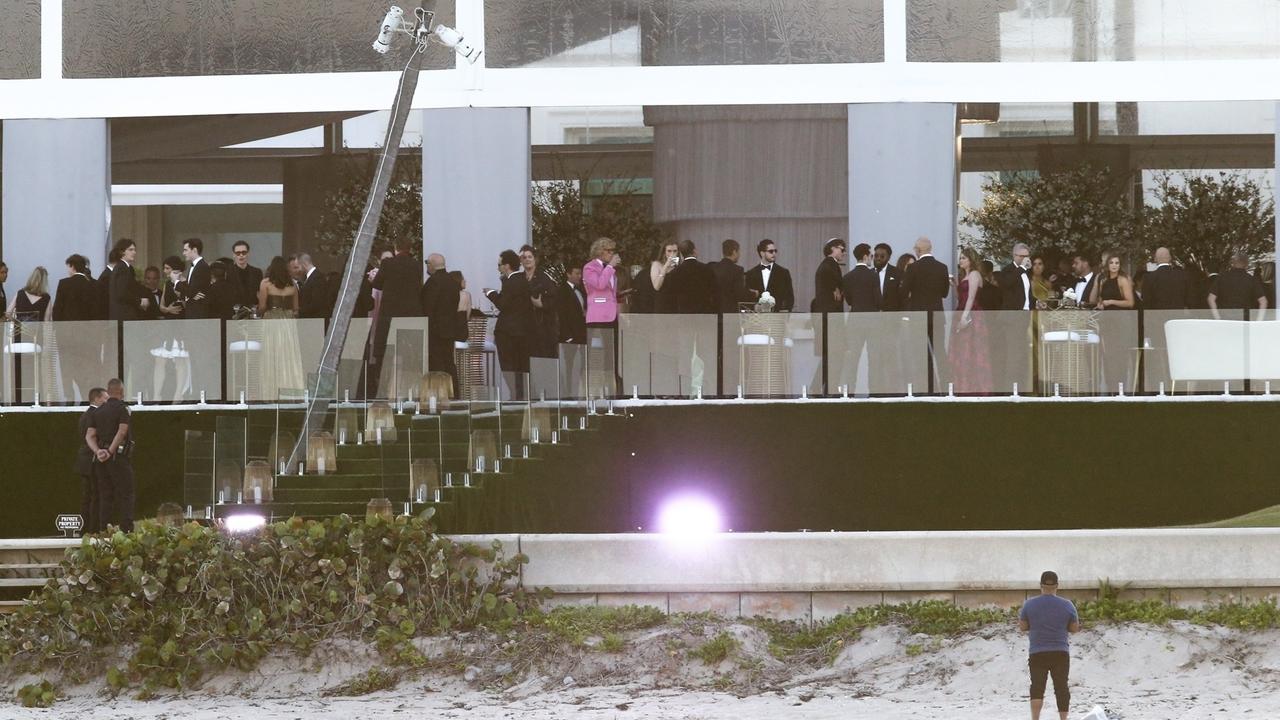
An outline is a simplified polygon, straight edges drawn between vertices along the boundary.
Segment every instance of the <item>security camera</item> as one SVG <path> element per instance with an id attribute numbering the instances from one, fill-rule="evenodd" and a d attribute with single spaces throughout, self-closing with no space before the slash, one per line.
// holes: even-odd
<path id="1" fill-rule="evenodd" d="M 403 25 L 403 10 L 397 6 L 391 6 L 382 23 L 379 34 L 372 46 L 379 54 L 386 54 L 390 48 L 395 32 L 400 31 Z"/>
<path id="2" fill-rule="evenodd" d="M 482 52 L 467 42 L 463 35 L 457 30 L 445 25 L 437 24 L 432 32 L 439 43 L 454 50 L 459 55 L 471 63 L 475 63 Z"/>

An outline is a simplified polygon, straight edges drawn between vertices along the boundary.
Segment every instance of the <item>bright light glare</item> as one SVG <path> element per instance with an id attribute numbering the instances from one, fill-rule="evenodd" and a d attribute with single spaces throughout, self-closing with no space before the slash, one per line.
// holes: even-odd
<path id="1" fill-rule="evenodd" d="M 717 533 L 722 530 L 722 518 L 719 509 L 710 501 L 701 497 L 687 497 L 673 498 L 661 507 L 656 524 L 660 533 L 681 536 L 699 536 Z"/>
<path id="2" fill-rule="evenodd" d="M 232 533 L 241 533 L 254 531 L 265 526 L 266 520 L 264 516 L 255 514 L 238 514 L 228 516 L 225 520 L 225 526 L 227 530 Z"/>

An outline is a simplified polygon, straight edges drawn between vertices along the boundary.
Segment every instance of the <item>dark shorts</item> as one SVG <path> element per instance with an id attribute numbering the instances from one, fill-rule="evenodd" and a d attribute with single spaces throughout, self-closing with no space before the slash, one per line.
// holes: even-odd
<path id="1" fill-rule="evenodd" d="M 1035 700 L 1042 700 L 1045 694 L 1048 677 L 1052 676 L 1058 712 L 1067 712 L 1069 708 L 1070 694 L 1068 683 L 1070 661 L 1069 652 L 1055 651 L 1034 653 L 1029 656 L 1029 666 L 1031 682 L 1030 689 L 1030 699 Z"/>

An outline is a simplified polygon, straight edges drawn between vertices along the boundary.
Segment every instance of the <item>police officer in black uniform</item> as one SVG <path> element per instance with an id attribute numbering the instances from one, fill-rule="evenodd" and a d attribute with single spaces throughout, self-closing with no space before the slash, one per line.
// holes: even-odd
<path id="1" fill-rule="evenodd" d="M 95 412 L 106 398 L 106 390 L 97 386 L 90 390 L 88 396 L 89 405 L 79 420 L 79 433 L 80 443 L 76 455 L 74 471 L 82 478 L 81 514 L 84 522 L 82 533 L 89 534 L 100 532 L 103 527 L 99 505 L 98 490 L 95 474 L 96 459 L 94 450 L 88 445 L 88 432 L 92 426 Z"/>
<path id="2" fill-rule="evenodd" d="M 106 390 L 109 399 L 93 413 L 92 427 L 87 434 L 87 445 L 94 451 L 97 461 L 95 468 L 99 492 L 99 509 L 101 522 L 104 527 L 113 519 L 124 532 L 131 532 L 133 528 L 134 498 L 134 478 L 130 459 L 133 443 L 130 431 L 130 412 L 123 402 L 124 388 L 121 380 L 113 378 L 108 382 Z"/>

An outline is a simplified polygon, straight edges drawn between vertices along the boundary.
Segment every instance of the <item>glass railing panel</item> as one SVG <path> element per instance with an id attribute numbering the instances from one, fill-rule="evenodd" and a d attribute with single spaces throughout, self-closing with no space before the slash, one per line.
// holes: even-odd
<path id="1" fill-rule="evenodd" d="M 184 437 L 183 458 L 184 462 L 183 475 L 183 489 L 184 505 L 190 509 L 189 516 L 202 519 L 212 519 L 219 499 L 215 481 L 215 433 L 210 431 L 200 431 L 186 430 Z"/>
<path id="2" fill-rule="evenodd" d="M 323 349 L 324 337 L 324 321 L 320 319 L 249 319 L 228 321 L 226 325 L 227 348 L 226 365 L 228 400 L 254 402 L 279 400 L 281 389 L 296 390 L 303 388 L 308 373 L 316 372 Z"/>
<path id="3" fill-rule="evenodd" d="M 929 314 L 924 312 L 886 311 L 829 314 L 827 318 L 827 380 L 829 393 L 835 395 L 846 393 L 850 396 L 885 395 L 925 394 L 929 392 L 930 350 L 928 327 Z"/>
<path id="4" fill-rule="evenodd" d="M 350 321 L 348 332 L 339 360 L 335 394 L 337 399 L 355 401 L 374 396 L 376 378 L 371 377 L 369 360 L 371 320 L 367 318 L 354 318 Z"/>
<path id="5" fill-rule="evenodd" d="M 222 382 L 221 321 L 216 319 L 185 320 L 129 321 L 123 323 L 123 348 L 124 382 L 127 395 L 133 399 L 141 392 L 145 401 L 176 402 L 190 402 L 222 399 Z"/>
<path id="6" fill-rule="evenodd" d="M 421 382 L 428 371 L 428 319 L 424 317 L 392 317 L 387 333 L 385 348 L 382 352 L 377 396 L 393 401 L 407 400 L 416 397 Z"/>
<path id="7" fill-rule="evenodd" d="M 622 386 L 627 396 L 682 397 L 710 396 L 720 394 L 717 376 L 719 346 L 716 315 L 635 314 L 629 313 L 620 316 L 619 356 Z M 598 397 L 596 382 L 607 378 L 597 369 L 596 358 L 603 354 L 602 342 L 600 347 L 588 344 L 588 379 L 590 397 Z"/>
<path id="8" fill-rule="evenodd" d="M 1247 371 L 1249 379 L 1249 390 L 1255 393 L 1272 392 L 1280 392 L 1280 322 L 1275 309 L 1259 310 L 1249 310 L 1250 325 L 1246 339 L 1246 349 Z"/>

